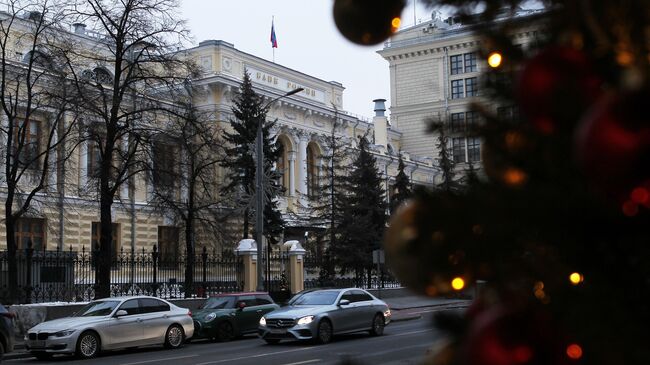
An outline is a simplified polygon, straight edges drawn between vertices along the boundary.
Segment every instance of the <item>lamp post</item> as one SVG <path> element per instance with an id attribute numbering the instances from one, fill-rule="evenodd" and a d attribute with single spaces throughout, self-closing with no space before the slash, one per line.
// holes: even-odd
<path id="1" fill-rule="evenodd" d="M 264 291 L 264 266 L 262 262 L 263 248 L 264 209 L 265 205 L 264 188 L 264 164 L 263 141 L 263 127 L 264 119 L 260 114 L 258 117 L 258 125 L 256 141 L 256 205 L 256 237 L 258 262 L 257 263 L 257 291 Z M 262 109 L 265 113 L 270 105 L 279 100 L 285 97 L 295 94 L 304 90 L 303 88 L 297 88 L 271 100 Z"/>

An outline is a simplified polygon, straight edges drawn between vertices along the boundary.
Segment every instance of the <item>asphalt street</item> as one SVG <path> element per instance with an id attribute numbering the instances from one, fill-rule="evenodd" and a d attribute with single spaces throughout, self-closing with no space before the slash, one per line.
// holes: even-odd
<path id="1" fill-rule="evenodd" d="M 418 364 L 423 358 L 427 349 L 435 339 L 436 334 L 431 325 L 432 311 L 423 311 L 419 319 L 393 323 L 386 327 L 383 336 L 372 337 L 365 333 L 338 336 L 328 345 L 317 345 L 299 342 L 282 342 L 276 345 L 269 345 L 255 336 L 249 336 L 226 343 L 216 343 L 200 340 L 194 341 L 177 350 L 165 350 L 159 347 L 146 348 L 123 351 L 108 352 L 93 360 L 78 360 L 73 357 L 63 356 L 55 357 L 50 361 L 39 361 L 34 358 L 8 360 L 2 363 L 11 364 L 90 364 L 96 365 L 107 364 L 136 365 L 159 364 L 191 365 L 234 364 L 296 365 L 309 364 L 343 364 L 345 360 L 351 360 L 356 364 Z"/>

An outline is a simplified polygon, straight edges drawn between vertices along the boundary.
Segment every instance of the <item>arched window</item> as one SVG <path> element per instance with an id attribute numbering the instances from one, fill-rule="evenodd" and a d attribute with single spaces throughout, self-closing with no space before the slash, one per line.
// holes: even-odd
<path id="1" fill-rule="evenodd" d="M 54 64 L 53 63 L 52 57 L 45 53 L 37 50 L 32 50 L 27 53 L 23 58 L 23 62 L 28 64 L 31 60 L 35 66 L 47 69 L 53 69 Z"/>
<path id="2" fill-rule="evenodd" d="M 88 69 L 82 72 L 82 79 L 88 80 L 96 82 L 100 84 L 112 84 L 113 80 L 113 76 L 111 74 L 106 68 L 102 67 L 97 67 L 92 70 Z"/>
<path id="3" fill-rule="evenodd" d="M 310 142 L 307 148 L 307 193 L 310 198 L 316 197 L 318 193 L 319 179 L 319 167 L 318 163 L 319 159 L 318 147 L 314 142 Z"/>
<path id="4" fill-rule="evenodd" d="M 289 195 L 290 184 L 289 167 L 289 162 L 288 158 L 290 150 L 290 144 L 285 136 L 280 136 L 277 140 L 278 147 L 281 149 L 281 154 L 277 161 L 276 167 L 278 174 L 278 184 L 283 187 L 283 194 Z"/>

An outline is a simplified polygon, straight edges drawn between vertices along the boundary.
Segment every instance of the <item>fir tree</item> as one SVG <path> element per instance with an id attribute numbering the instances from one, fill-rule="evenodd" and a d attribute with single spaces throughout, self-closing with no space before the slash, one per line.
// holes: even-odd
<path id="1" fill-rule="evenodd" d="M 226 150 L 226 157 L 221 165 L 229 170 L 229 183 L 223 187 L 222 192 L 236 196 L 237 198 L 234 204 L 243 211 L 243 227 L 242 238 L 248 238 L 250 231 L 250 218 L 254 210 L 253 204 L 255 191 L 255 142 L 257 134 L 258 123 L 260 119 L 264 120 L 263 129 L 264 169 L 267 173 L 265 179 L 265 193 L 267 197 L 264 213 L 264 234 L 270 236 L 273 242 L 278 234 L 283 230 L 284 224 L 281 214 L 278 210 L 276 201 L 277 191 L 272 166 L 279 157 L 282 151 L 276 144 L 271 142 L 270 131 L 276 122 L 265 121 L 269 105 L 263 105 L 263 98 L 254 91 L 249 73 L 245 71 L 240 91 L 234 100 L 232 110 L 235 118 L 230 121 L 233 132 L 224 132 L 224 138 L 230 145 Z"/>
<path id="2" fill-rule="evenodd" d="M 340 237 L 332 250 L 333 261 L 342 273 L 354 272 L 359 280 L 366 271 L 368 283 L 370 285 L 372 268 L 372 251 L 379 248 L 387 220 L 385 195 L 380 174 L 376 164 L 376 160 L 369 150 L 369 142 L 365 136 L 359 139 L 357 155 L 351 166 L 351 170 L 347 180 L 348 193 L 345 198 L 343 209 L 343 219 L 338 230 Z"/>
<path id="3" fill-rule="evenodd" d="M 313 227 L 323 227 L 317 234 L 317 239 L 325 246 L 322 252 L 320 277 L 321 285 L 326 286 L 328 281 L 334 277 L 335 273 L 330 254 L 338 247 L 338 228 L 343 222 L 343 210 L 347 193 L 347 173 L 349 169 L 346 164 L 349 160 L 349 147 L 336 133 L 338 126 L 338 117 L 334 117 L 331 133 L 324 146 L 327 152 L 323 157 L 323 164 L 326 170 L 320 180 L 321 193 L 312 200 L 310 205 L 312 210 L 310 222 Z"/>
<path id="4" fill-rule="evenodd" d="M 395 192 L 390 201 L 390 212 L 394 213 L 395 211 L 401 203 L 409 198 L 412 194 L 411 184 L 409 179 L 404 170 L 405 166 L 401 152 L 399 156 L 398 167 L 398 173 L 395 178 L 395 184 L 393 188 Z"/>
<path id="5" fill-rule="evenodd" d="M 431 124 L 430 130 L 437 134 L 436 148 L 438 149 L 438 156 L 437 160 L 442 174 L 442 180 L 440 184 L 438 184 L 438 188 L 446 192 L 450 192 L 456 188 L 456 182 L 454 181 L 455 175 L 455 163 L 449 152 L 448 145 L 448 139 L 446 127 L 443 122 L 435 122 Z"/>

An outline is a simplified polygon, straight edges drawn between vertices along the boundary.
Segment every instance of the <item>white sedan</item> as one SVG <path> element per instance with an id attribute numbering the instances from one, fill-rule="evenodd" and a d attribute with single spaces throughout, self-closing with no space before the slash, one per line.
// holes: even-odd
<path id="1" fill-rule="evenodd" d="M 158 298 L 145 296 L 125 297 L 107 298 L 90 302 L 70 317 L 44 322 L 30 329 L 25 337 L 25 346 L 37 359 L 48 359 L 54 354 L 75 354 L 82 358 L 91 358 L 96 356 L 100 351 L 161 344 L 168 348 L 179 348 L 186 339 L 192 337 L 194 330 L 193 322 L 190 311 Z"/>

